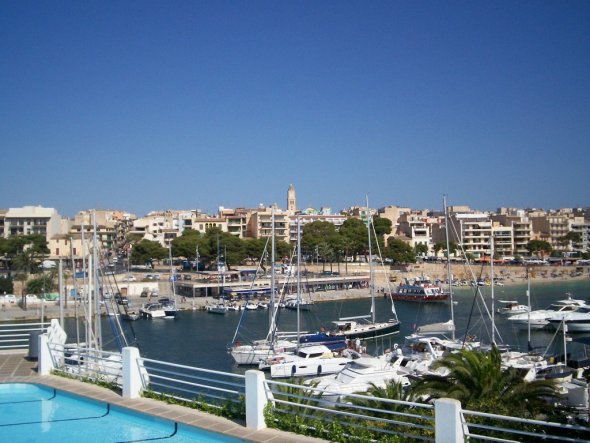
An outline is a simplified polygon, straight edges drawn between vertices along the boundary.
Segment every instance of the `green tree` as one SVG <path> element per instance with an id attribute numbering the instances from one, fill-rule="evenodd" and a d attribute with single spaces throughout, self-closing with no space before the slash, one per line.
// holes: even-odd
<path id="1" fill-rule="evenodd" d="M 513 367 L 503 371 L 501 364 L 501 354 L 495 346 L 490 352 L 484 352 L 480 350 L 462 350 L 456 353 L 449 354 L 441 359 L 434 362 L 431 368 L 448 368 L 448 375 L 425 375 L 412 389 L 412 393 L 417 396 L 427 395 L 433 398 L 449 397 L 459 400 L 463 408 L 477 411 L 523 417 L 533 417 L 547 406 L 547 399 L 557 399 L 556 385 L 550 380 L 537 380 L 530 382 L 525 381 L 519 373 Z"/>
<path id="2" fill-rule="evenodd" d="M 54 273 L 49 273 L 33 279 L 27 282 L 26 289 L 26 294 L 35 294 L 39 296 L 43 295 L 44 293 L 51 292 L 57 290 L 57 286 Z"/>
<path id="3" fill-rule="evenodd" d="M 398 264 L 415 263 L 416 257 L 412 247 L 401 239 L 392 237 L 393 238 L 389 238 L 387 246 L 384 251 L 384 256 L 393 260 L 394 263 Z"/>
<path id="4" fill-rule="evenodd" d="M 579 244 L 583 241 L 582 234 L 579 232 L 575 232 L 571 231 L 559 239 L 560 244 L 563 246 L 570 246 L 571 243 L 572 245 Z"/>
<path id="5" fill-rule="evenodd" d="M 6 278 L 0 278 L 0 294 L 7 293 L 13 293 L 14 289 L 13 281 L 12 278 L 8 277 Z"/>
<path id="6" fill-rule="evenodd" d="M 168 257 L 168 250 L 162 246 L 156 241 L 152 241 L 143 239 L 132 248 L 131 261 L 132 264 L 139 264 L 152 263 L 153 260 L 161 260 Z"/>
<path id="7" fill-rule="evenodd" d="M 419 255 L 424 256 L 428 254 L 428 248 L 427 244 L 423 243 L 417 243 L 414 248 L 414 251 L 416 255 Z"/>
<path id="8" fill-rule="evenodd" d="M 437 254 L 441 251 L 444 251 L 446 248 L 446 242 L 442 241 L 437 241 L 433 246 L 433 248 L 435 255 L 439 255 Z"/>
<path id="9" fill-rule="evenodd" d="M 551 254 L 552 250 L 551 244 L 546 241 L 540 240 L 532 240 L 527 243 L 526 248 L 529 253 L 537 255 L 537 257 L 542 257 Z"/>
<path id="10" fill-rule="evenodd" d="M 188 259 L 192 259 L 196 257 L 197 246 L 202 250 L 202 234 L 198 231 L 190 229 L 185 229 L 181 235 L 172 240 L 172 255 L 175 257 L 184 257 Z M 199 250 L 199 256 L 201 253 Z"/>
<path id="11" fill-rule="evenodd" d="M 342 243 L 346 249 L 346 256 L 353 256 L 355 262 L 358 255 L 366 253 L 368 249 L 368 245 L 367 228 L 365 224 L 362 220 L 355 218 L 346 219 L 340 228 L 339 233 L 343 238 Z"/>

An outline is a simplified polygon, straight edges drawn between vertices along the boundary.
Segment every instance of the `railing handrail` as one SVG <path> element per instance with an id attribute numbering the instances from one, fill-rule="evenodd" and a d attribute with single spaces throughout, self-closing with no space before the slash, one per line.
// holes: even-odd
<path id="1" fill-rule="evenodd" d="M 154 363 L 180 368 L 199 371 L 201 372 L 220 375 L 229 376 L 245 380 L 245 375 L 241 374 L 230 373 L 221 371 L 212 370 L 185 365 L 178 364 L 140 357 L 138 360 L 143 363 L 148 362 Z"/>

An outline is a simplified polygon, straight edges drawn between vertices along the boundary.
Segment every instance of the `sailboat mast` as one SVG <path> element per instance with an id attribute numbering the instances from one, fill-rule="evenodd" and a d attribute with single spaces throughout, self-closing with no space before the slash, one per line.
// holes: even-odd
<path id="1" fill-rule="evenodd" d="M 528 337 L 527 335 L 528 341 L 528 350 L 532 352 L 531 337 L 531 328 L 530 315 L 531 313 L 530 294 L 531 283 L 528 265 L 526 268 L 527 280 L 527 292 L 526 290 L 527 300 L 528 311 L 527 314 L 527 327 Z"/>
<path id="2" fill-rule="evenodd" d="M 269 314 L 269 322 L 270 330 L 273 331 L 275 330 L 274 323 L 275 297 L 275 288 L 276 284 L 275 279 L 275 211 L 274 206 L 271 209 L 271 294 Z"/>
<path id="3" fill-rule="evenodd" d="M 370 212 L 368 199 L 368 195 L 366 195 L 366 202 L 367 224 L 368 241 L 369 263 L 369 269 L 370 279 L 369 286 L 371 298 L 371 313 L 372 323 L 375 323 L 375 307 L 374 284 L 374 279 L 372 261 L 372 255 L 371 232 L 371 226 L 372 218 Z"/>
<path id="4" fill-rule="evenodd" d="M 174 302 L 176 303 L 175 281 L 175 274 L 173 268 L 172 259 L 171 246 L 172 246 L 170 241 L 169 246 L 169 255 L 170 275 L 171 285 Z"/>
<path id="5" fill-rule="evenodd" d="M 96 322 L 95 326 L 96 330 L 95 332 L 96 344 L 97 349 L 102 348 L 102 334 L 100 306 L 101 299 L 98 295 L 103 291 L 101 291 L 99 274 L 100 270 L 100 263 L 98 258 L 99 250 L 98 252 L 97 232 L 96 213 L 94 210 L 92 215 L 93 231 L 94 231 L 93 238 L 93 253 L 94 275 L 95 304 L 95 310 Z"/>
<path id="6" fill-rule="evenodd" d="M 301 291 L 301 274 L 300 270 L 301 256 L 301 221 L 300 217 L 297 217 L 297 341 L 298 347 L 300 342 L 300 313 Z"/>
<path id="7" fill-rule="evenodd" d="M 445 218 L 445 234 L 446 238 L 447 258 L 447 279 L 449 287 L 449 298 L 450 306 L 451 320 L 453 324 L 452 333 L 452 339 L 455 340 L 455 334 L 454 309 L 451 268 L 450 253 L 449 228 L 449 221 L 447 203 L 446 199 L 446 195 L 443 195 L 443 202 Z"/>
<path id="8" fill-rule="evenodd" d="M 490 261 L 491 265 L 490 269 L 491 287 L 491 308 L 492 330 L 492 344 L 496 346 L 495 335 L 496 330 L 495 323 L 495 300 L 494 285 L 495 287 L 494 280 L 494 244 L 493 231 L 490 236 Z"/>

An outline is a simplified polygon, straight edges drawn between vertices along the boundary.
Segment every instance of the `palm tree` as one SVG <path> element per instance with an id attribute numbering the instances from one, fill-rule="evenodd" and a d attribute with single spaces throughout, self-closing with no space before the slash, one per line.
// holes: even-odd
<path id="1" fill-rule="evenodd" d="M 499 414 L 502 413 L 517 416 L 533 416 L 547 406 L 547 399 L 557 399 L 556 385 L 550 380 L 537 380 L 530 382 L 526 382 L 513 367 L 502 371 L 501 364 L 501 354 L 495 345 L 490 352 L 463 350 L 448 355 L 433 364 L 432 368 L 446 367 L 450 372 L 448 376 L 427 375 L 412 388 L 413 395 L 426 395 L 432 398 L 448 397 L 459 400 L 464 408 Z"/>

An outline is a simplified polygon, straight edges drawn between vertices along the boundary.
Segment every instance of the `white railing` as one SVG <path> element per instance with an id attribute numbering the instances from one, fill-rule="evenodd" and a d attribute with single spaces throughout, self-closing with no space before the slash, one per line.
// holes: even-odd
<path id="1" fill-rule="evenodd" d="M 189 402 L 200 402 L 216 408 L 226 407 L 231 403 L 236 405 L 242 402 L 245 395 L 245 375 L 235 374 L 170 363 L 151 359 L 139 358 L 138 364 L 143 373 L 148 375 L 150 381 L 142 380 L 143 388 L 158 394 Z"/>
<path id="2" fill-rule="evenodd" d="M 445 442 L 484 441 L 505 442 L 552 441 L 583 442 L 590 441 L 590 427 L 533 420 L 462 410 L 458 400 L 440 399 L 431 404 L 387 399 L 368 395 L 348 394 L 343 399 L 336 393 L 304 385 L 268 380 L 257 370 L 248 370 L 245 375 L 227 373 L 150 359 L 140 358 L 138 348 L 124 348 L 118 359 L 111 354 L 83 348 L 74 348 L 49 343 L 48 334 L 39 336 L 39 373 L 44 376 L 57 368 L 63 368 L 73 375 L 101 380 L 115 380 L 122 388 L 124 398 L 140 397 L 142 391 L 151 391 L 159 395 L 220 408 L 245 408 L 246 426 L 251 429 L 261 429 L 270 426 L 332 439 L 334 433 L 352 440 L 375 441 L 399 438 L 403 440 Z"/>
<path id="3" fill-rule="evenodd" d="M 49 323 L 47 322 L 23 322 L 21 323 L 0 323 L 0 350 L 11 350 L 28 349 L 29 345 L 29 341 L 32 333 L 36 333 L 40 334 L 45 332 Z"/>
<path id="4" fill-rule="evenodd" d="M 48 345 L 51 353 L 53 369 L 62 371 L 72 376 L 110 383 L 113 383 L 119 386 L 123 386 L 122 369 L 123 366 L 121 353 L 104 351 L 77 345 L 65 345 L 53 343 Z"/>

